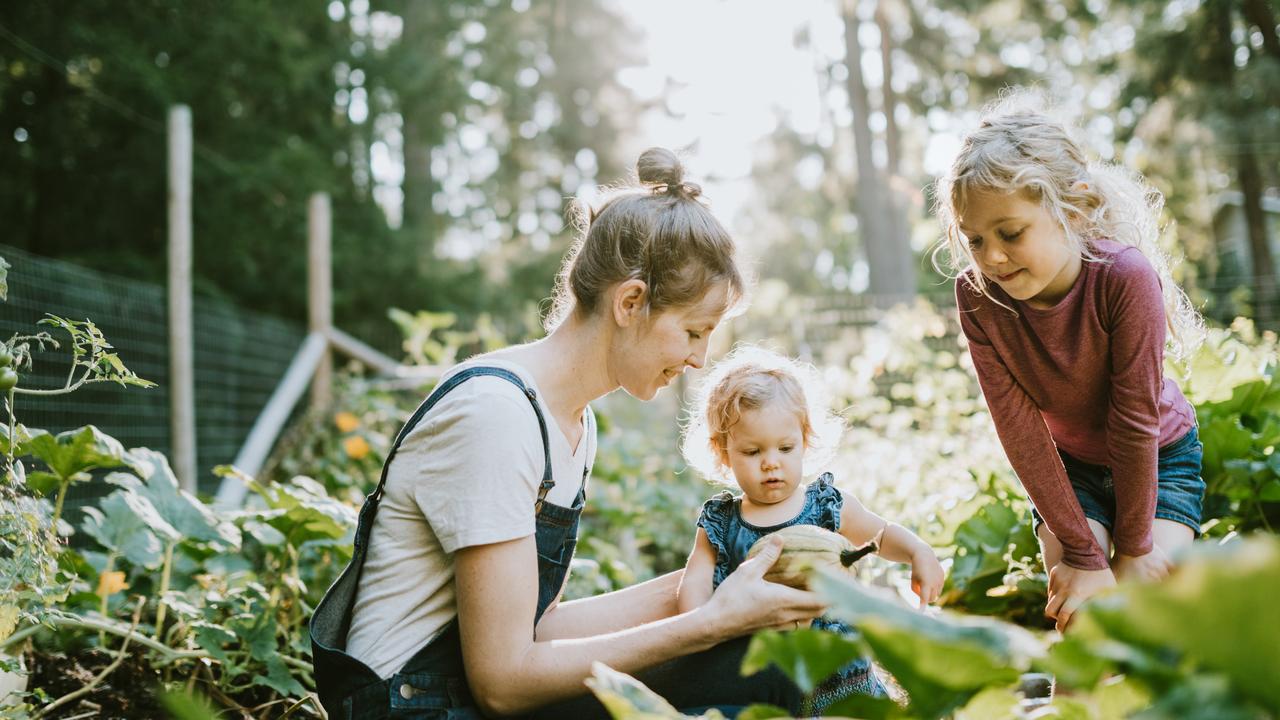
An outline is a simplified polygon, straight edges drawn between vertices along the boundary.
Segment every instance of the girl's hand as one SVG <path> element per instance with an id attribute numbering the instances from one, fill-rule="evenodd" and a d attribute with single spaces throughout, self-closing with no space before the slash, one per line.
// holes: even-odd
<path id="1" fill-rule="evenodd" d="M 930 604 L 936 602 L 939 596 L 945 580 L 945 572 L 932 549 L 926 546 L 919 549 L 912 557 L 911 564 L 912 568 L 911 583 L 912 590 L 920 597 L 920 609 L 924 609 Z"/>
<path id="2" fill-rule="evenodd" d="M 1115 576 L 1110 568 L 1098 570 L 1081 570 L 1060 562 L 1049 570 L 1048 589 L 1048 601 L 1044 615 L 1056 620 L 1056 626 L 1059 632 L 1065 631 L 1080 605 L 1090 597 L 1116 584 Z"/>
<path id="3" fill-rule="evenodd" d="M 743 563 L 721 583 L 707 604 L 697 610 L 706 612 L 726 640 L 767 628 L 783 630 L 808 626 L 812 619 L 821 615 L 827 607 L 816 594 L 763 580 L 763 576 L 779 557 L 782 545 L 780 540 L 773 538 L 757 556 Z"/>
<path id="4" fill-rule="evenodd" d="M 1153 545 L 1151 552 L 1140 556 L 1130 556 L 1116 553 L 1112 565 L 1116 577 L 1121 580 L 1158 581 L 1165 579 L 1173 570 L 1173 563 L 1162 549 L 1158 545 Z"/>

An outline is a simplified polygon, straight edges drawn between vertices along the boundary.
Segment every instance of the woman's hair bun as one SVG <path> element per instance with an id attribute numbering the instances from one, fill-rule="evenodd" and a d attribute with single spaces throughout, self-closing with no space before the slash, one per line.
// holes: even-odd
<path id="1" fill-rule="evenodd" d="M 682 164 L 673 151 L 660 147 L 653 147 L 644 151 L 638 159 L 636 169 L 640 183 L 650 186 L 665 186 L 669 188 L 678 187 L 683 183 L 684 169 Z"/>

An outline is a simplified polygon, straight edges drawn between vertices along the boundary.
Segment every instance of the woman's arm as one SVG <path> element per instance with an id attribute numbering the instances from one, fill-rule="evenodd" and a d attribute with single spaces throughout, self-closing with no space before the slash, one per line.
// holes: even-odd
<path id="1" fill-rule="evenodd" d="M 544 614 L 537 627 L 536 639 L 542 641 L 600 635 L 666 618 L 678 614 L 676 602 L 677 592 L 684 570 L 678 570 L 642 583 L 600 595 L 561 603 L 557 601 Z"/>
<path id="2" fill-rule="evenodd" d="M 457 602 L 465 669 L 473 694 L 484 713 L 495 715 L 515 714 L 586 692 L 582 681 L 590 675 L 592 662 L 600 661 L 621 672 L 634 673 L 681 655 L 707 649 L 719 642 L 766 627 L 775 627 L 807 620 L 822 613 L 826 608 L 814 594 L 763 581 L 763 575 L 780 553 L 779 543 L 771 543 L 763 553 L 744 564 L 728 578 L 710 602 L 690 612 L 603 635 L 572 639 L 533 641 L 538 579 L 534 538 L 530 536 L 516 540 L 464 548 L 455 555 Z"/>
<path id="3" fill-rule="evenodd" d="M 713 593 L 713 579 L 716 557 L 716 552 L 702 527 L 698 527 L 696 531 L 695 542 L 686 566 L 678 591 L 678 609 L 680 613 L 687 612 L 704 604 L 710 599 Z"/>

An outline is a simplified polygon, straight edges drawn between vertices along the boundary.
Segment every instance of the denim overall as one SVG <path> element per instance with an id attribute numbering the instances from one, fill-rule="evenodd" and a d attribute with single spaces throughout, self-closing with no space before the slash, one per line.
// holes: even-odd
<path id="1" fill-rule="evenodd" d="M 546 495 L 554 487 L 547 426 L 534 390 L 508 369 L 476 366 L 459 372 L 434 390 L 401 429 L 386 459 L 378 487 L 368 496 L 360 512 L 351 561 L 317 606 L 309 625 L 317 691 L 330 719 L 371 720 L 394 718 L 469 720 L 481 717 L 465 680 L 459 632 L 456 619 L 416 654 L 391 679 L 383 680 L 366 664 L 344 652 L 355 600 L 372 528 L 392 460 L 406 436 L 438 401 L 460 384 L 476 376 L 495 376 L 513 383 L 527 396 L 537 416 L 543 441 L 545 466 L 535 505 L 539 582 L 535 625 L 562 588 L 576 545 L 579 519 L 584 505 L 587 469 L 572 507 L 566 508 L 545 501 Z M 588 412 L 588 432 L 594 432 Z"/>

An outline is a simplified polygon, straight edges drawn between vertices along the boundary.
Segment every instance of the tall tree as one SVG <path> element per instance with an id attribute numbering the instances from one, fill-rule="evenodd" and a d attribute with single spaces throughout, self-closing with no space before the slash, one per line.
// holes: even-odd
<path id="1" fill-rule="evenodd" d="M 858 172 L 857 201 L 860 233 L 870 268 L 870 292 L 876 301 L 888 304 L 913 297 L 915 293 L 915 273 L 911 247 L 905 231 L 905 223 L 896 219 L 901 211 L 873 154 L 873 134 L 870 126 L 871 104 L 862 62 L 863 50 L 859 34 L 862 23 L 858 13 L 859 0 L 841 0 L 841 11 L 844 27 L 846 79 L 848 96 L 853 115 L 852 119 Z M 891 91 L 884 96 L 891 102 Z M 892 108 L 885 106 L 883 110 L 891 113 Z"/>

